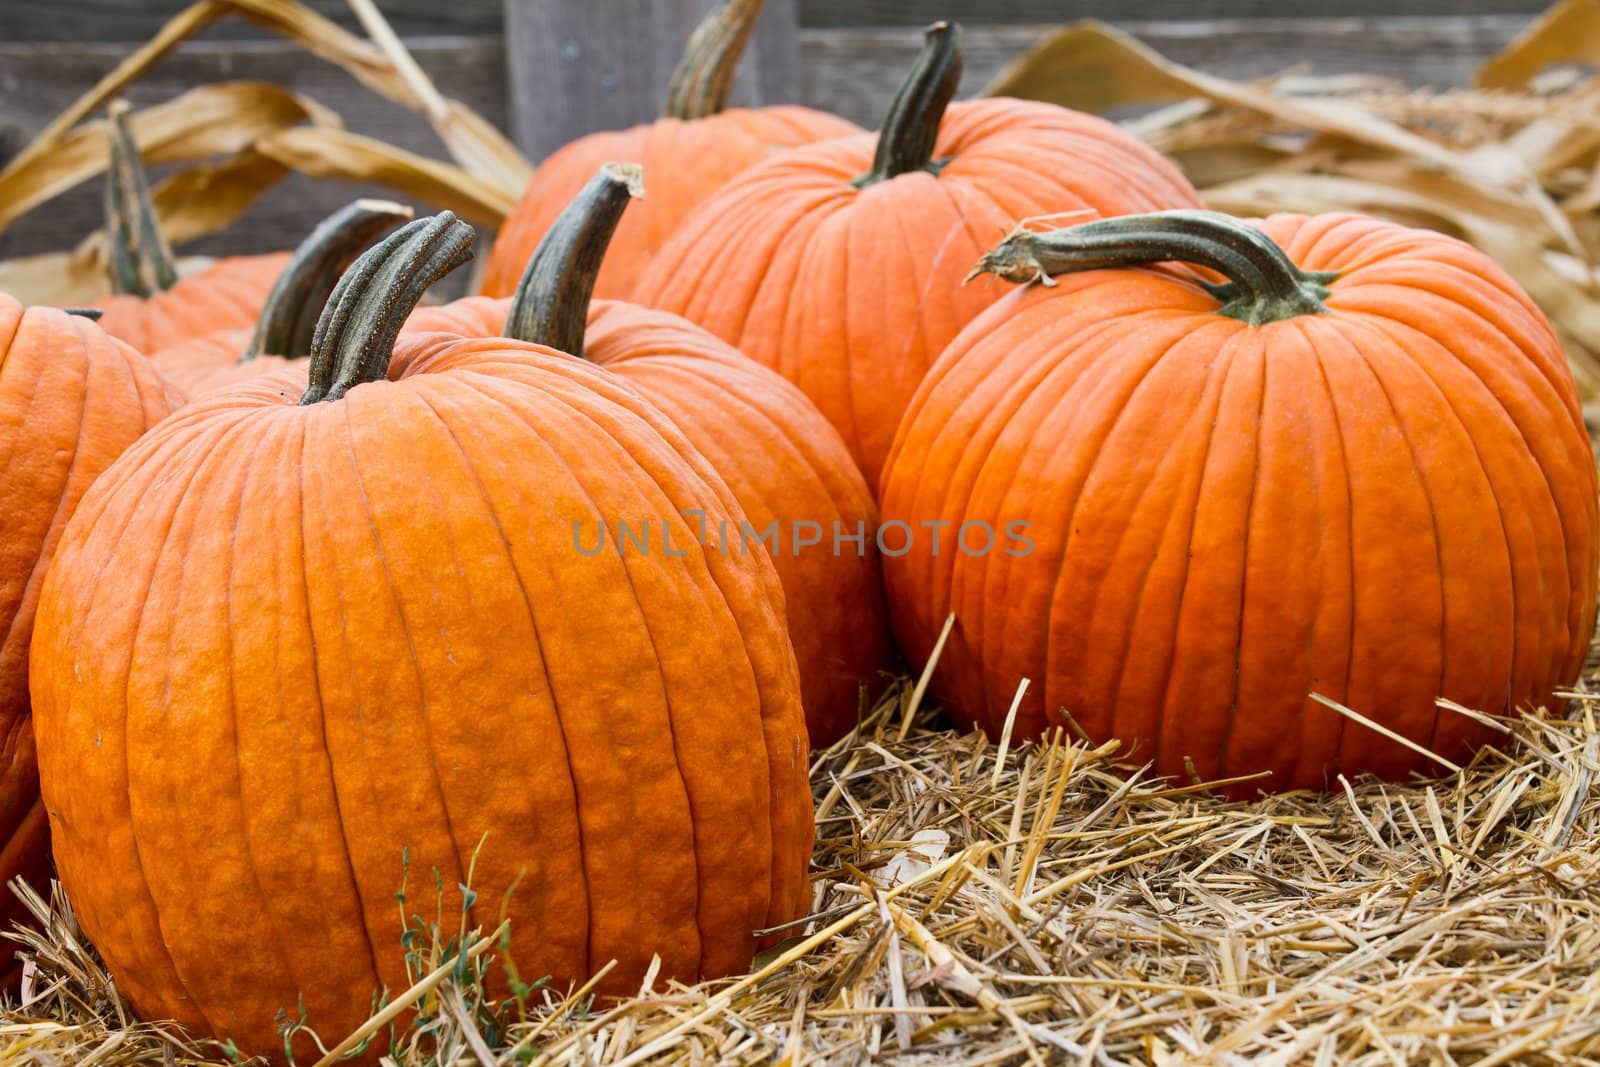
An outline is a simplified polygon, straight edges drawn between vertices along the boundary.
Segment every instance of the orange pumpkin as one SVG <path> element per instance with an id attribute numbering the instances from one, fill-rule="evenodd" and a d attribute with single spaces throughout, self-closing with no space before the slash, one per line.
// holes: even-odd
<path id="1" fill-rule="evenodd" d="M 108 108 L 111 155 L 107 184 L 107 220 L 110 243 L 110 293 L 89 304 L 104 311 L 98 322 L 103 330 L 147 355 L 208 332 L 251 326 L 289 258 L 287 253 L 227 257 L 180 279 L 171 252 L 159 228 L 138 151 L 127 125 L 127 105 L 119 101 Z"/>
<path id="2" fill-rule="evenodd" d="M 1109 122 L 1047 104 L 996 98 L 948 106 L 960 79 L 962 60 L 958 27 L 943 22 L 927 31 L 927 46 L 891 107 L 882 133 L 797 149 L 743 174 L 700 207 L 662 251 L 638 286 L 634 300 L 686 316 L 798 385 L 838 429 L 874 486 L 901 414 L 928 365 L 963 326 L 1006 291 L 992 279 L 961 287 L 967 269 L 993 238 L 1026 217 L 1065 213 L 1109 215 L 1199 204 L 1197 195 L 1171 164 Z"/>
<path id="3" fill-rule="evenodd" d="M 469 255 L 472 229 L 446 214 L 401 229 L 358 260 L 329 300 L 308 365 L 193 401 L 123 456 L 92 488 L 64 536 L 44 588 L 33 647 L 32 687 L 57 866 L 81 924 L 140 1013 L 235 1039 L 245 1052 L 282 1058 L 274 1014 L 304 1017 L 330 1044 L 366 1018 L 374 991 L 407 984 L 394 901 L 409 850 L 408 912 L 463 907 L 453 887 L 470 879 L 482 905 L 468 919 L 492 928 L 505 907 L 516 964 L 563 987 L 616 960 L 601 992 L 634 990 L 658 953 L 662 975 L 689 980 L 747 969 L 761 930 L 804 915 L 812 829 L 804 723 L 778 580 L 766 558 L 701 551 L 685 523 L 674 526 L 674 555 L 577 551 L 574 526 L 665 520 L 684 508 L 705 508 L 710 522 L 743 518 L 713 470 L 642 396 L 582 360 L 513 340 L 414 335 L 395 341 L 403 319 L 429 284 Z M 294 1042 L 302 1063 L 316 1057 L 303 1033 Z"/>
<path id="4" fill-rule="evenodd" d="M 1325 787 L 1339 774 L 1403 775 L 1430 762 L 1312 698 L 1333 700 L 1444 757 L 1462 762 L 1487 735 L 1475 719 L 1435 706 L 1436 696 L 1495 713 L 1543 704 L 1579 674 L 1595 619 L 1597 554 L 1596 474 L 1574 384 L 1551 326 L 1513 281 L 1483 254 L 1456 240 L 1355 215 L 1275 216 L 1259 228 L 1209 212 L 1170 212 L 1009 238 L 982 266 L 1012 281 L 1059 277 L 1016 294 L 973 323 L 942 356 L 913 400 L 887 467 L 882 503 L 887 521 L 988 524 L 1001 538 L 993 552 L 933 555 L 918 547 L 885 563 L 896 630 L 909 655 L 925 658 L 949 612 L 957 618 L 934 680 L 956 718 L 997 734 L 1022 677 L 1032 682 L 1016 716 L 1017 735 L 1034 736 L 1068 712 L 1094 739 L 1120 738 L 1161 773 L 1182 773 L 1186 757 L 1206 777 L 1272 773 L 1247 788 Z M 1225 283 L 1135 265 L 1170 259 L 1220 271 Z"/>
<path id="5" fill-rule="evenodd" d="M 851 731 L 859 717 L 862 687 L 877 688 L 891 657 L 875 534 L 877 519 L 872 497 L 837 433 L 798 389 L 683 318 L 625 303 L 589 300 L 608 240 L 628 204 L 637 169 L 608 166 L 599 173 L 549 230 L 511 301 L 477 297 L 413 313 L 407 330 L 439 330 L 464 336 L 509 336 L 580 356 L 616 374 L 671 418 L 695 449 L 711 460 L 749 518 L 749 530 L 705 530 L 708 539 L 731 552 L 769 551 L 784 589 L 789 629 L 798 662 L 811 744 L 827 745 Z"/>
<path id="6" fill-rule="evenodd" d="M 413 214 L 410 208 L 386 201 L 357 200 L 323 221 L 298 247 L 276 281 L 253 327 L 209 332 L 151 354 L 150 359 L 191 397 L 281 370 L 289 363 L 309 357 L 317 318 L 341 275 L 378 236 Z"/>
<path id="7" fill-rule="evenodd" d="M 628 129 L 590 134 L 567 145 L 542 162 L 496 239 L 481 287 L 486 296 L 508 296 L 515 290 L 526 264 L 544 235 L 602 164 L 613 161 L 637 162 L 650 176 L 649 196 L 622 221 L 595 290 L 603 298 L 629 298 L 636 279 L 660 247 L 697 205 L 741 172 L 786 148 L 862 132 L 854 124 L 823 112 L 796 106 L 727 109 L 736 66 L 760 13 L 762 0 L 722 0 L 693 35 L 671 84 L 660 120 Z"/>
<path id="8" fill-rule="evenodd" d="M 48 865 L 47 821 L 40 800 L 28 695 L 28 652 L 41 585 L 63 530 L 88 487 L 129 444 L 181 403 L 180 394 L 127 345 L 105 335 L 90 319 L 47 307 L 25 307 L 0 293 L 0 508 L 0 662 L 0 884 L 20 875 L 37 883 Z M 6 927 L 23 916 L 17 900 L 7 891 L 0 917 Z"/>

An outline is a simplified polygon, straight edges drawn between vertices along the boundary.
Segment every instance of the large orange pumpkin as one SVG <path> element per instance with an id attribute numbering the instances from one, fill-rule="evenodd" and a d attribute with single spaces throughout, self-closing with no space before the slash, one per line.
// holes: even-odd
<path id="1" fill-rule="evenodd" d="M 296 250 L 275 283 L 253 327 L 210 332 L 150 354 L 150 360 L 191 397 L 281 370 L 289 363 L 309 357 L 316 321 L 344 270 L 384 232 L 412 215 L 411 209 L 391 202 L 365 199 L 351 203 L 321 222 Z"/>
<path id="2" fill-rule="evenodd" d="M 697 205 L 741 172 L 786 148 L 861 133 L 854 123 L 805 107 L 726 108 L 735 70 L 762 7 L 762 0 L 722 0 L 693 35 L 671 84 L 660 120 L 623 130 L 590 134 L 567 145 L 542 162 L 497 236 L 481 286 L 486 296 L 508 296 L 515 290 L 527 262 L 548 229 L 603 163 L 614 161 L 639 163 L 650 177 L 649 196 L 622 221 L 595 290 L 603 298 L 629 298 L 635 282 L 660 247 Z"/>
<path id="3" fill-rule="evenodd" d="M 104 311 L 98 322 L 103 330 L 146 355 L 212 331 L 250 327 L 290 257 L 285 253 L 226 257 L 182 278 L 158 225 L 136 144 L 128 128 L 126 105 L 118 100 L 107 110 L 111 157 L 107 180 L 107 225 L 110 242 L 110 293 L 90 303 Z"/>
<path id="4" fill-rule="evenodd" d="M 402 228 L 356 262 L 328 303 L 308 366 L 201 398 L 178 412 L 104 473 L 70 523 L 46 582 L 33 645 L 32 687 L 57 866 L 81 924 L 140 1013 L 234 1038 L 243 1051 L 281 1058 L 274 1014 L 305 1017 L 331 1043 L 366 1017 L 374 990 L 406 985 L 395 897 L 409 853 L 408 912 L 461 907 L 453 887 L 469 879 L 483 904 L 472 920 L 493 927 L 503 906 L 511 922 L 509 951 L 526 976 L 549 975 L 562 988 L 616 959 L 601 992 L 633 991 L 659 953 L 662 978 L 722 975 L 749 967 L 758 931 L 804 914 L 812 828 L 804 723 L 778 580 L 766 558 L 703 551 L 677 511 L 704 507 L 711 522 L 743 518 L 708 463 L 637 393 L 580 359 L 503 338 L 403 337 L 385 379 L 400 322 L 428 284 L 467 256 L 472 230 L 447 214 Z M 574 528 L 672 521 L 673 552 L 625 552 L 579 552 Z"/>
<path id="5" fill-rule="evenodd" d="M 800 386 L 842 434 L 873 486 L 906 403 L 932 360 L 963 326 L 1006 291 L 993 279 L 960 285 L 972 262 L 995 238 L 1024 218 L 1059 213 L 1109 215 L 1199 204 L 1196 194 L 1172 165 L 1110 123 L 1048 104 L 994 98 L 947 107 L 959 82 L 962 62 L 958 27 L 942 23 L 927 31 L 927 48 L 895 98 L 881 136 L 846 139 L 795 150 L 747 172 L 701 206 L 661 252 L 636 290 L 636 301 L 682 314 Z"/>
<path id="6" fill-rule="evenodd" d="M 28 651 L 41 584 L 63 530 L 88 487 L 128 445 L 182 402 L 178 392 L 128 346 L 106 335 L 87 318 L 46 307 L 26 307 L 0 293 L 0 529 L 0 730 L 0 885 L 19 875 L 36 881 L 48 863 L 47 821 L 40 800 L 28 695 Z M 0 921 L 6 928 L 21 915 L 16 898 L 8 890 L 0 907 Z"/>
<path id="7" fill-rule="evenodd" d="M 877 687 L 891 652 L 876 542 L 877 515 L 871 495 L 838 434 L 798 389 L 681 317 L 621 302 L 589 301 L 609 237 L 628 204 L 632 171 L 610 166 L 599 173 L 549 230 L 512 299 L 470 298 L 412 314 L 409 330 L 441 330 L 467 336 L 509 336 L 584 357 L 635 387 L 677 424 L 693 447 L 713 462 L 748 517 L 750 530 L 705 530 L 719 550 L 769 552 L 784 588 L 789 628 L 797 659 L 811 744 L 828 745 L 853 729 L 859 717 L 862 686 Z"/>
<path id="8" fill-rule="evenodd" d="M 934 682 L 958 720 L 998 733 L 1020 679 L 1032 679 L 1015 721 L 1019 737 L 1038 734 L 1066 710 L 1094 739 L 1120 738 L 1163 773 L 1182 773 L 1185 757 L 1206 777 L 1272 772 L 1248 788 L 1324 787 L 1342 772 L 1398 776 L 1430 761 L 1313 699 L 1312 693 L 1342 704 L 1445 758 L 1462 761 L 1486 735 L 1476 720 L 1434 705 L 1439 696 L 1494 713 L 1542 704 L 1579 673 L 1596 617 L 1596 474 L 1574 384 L 1551 326 L 1516 284 L 1486 256 L 1456 240 L 1355 215 L 1276 216 L 1259 227 L 1208 212 L 1170 212 L 1009 238 L 983 266 L 1016 282 L 1081 270 L 1016 294 L 978 320 L 943 354 L 911 405 L 886 470 L 884 520 L 995 530 L 994 550 L 930 555 L 924 543 L 885 563 L 896 629 L 909 654 L 925 658 L 949 612 L 957 617 Z M 1175 268 L 1115 269 L 1175 259 L 1221 272 L 1225 283 L 1203 282 Z"/>

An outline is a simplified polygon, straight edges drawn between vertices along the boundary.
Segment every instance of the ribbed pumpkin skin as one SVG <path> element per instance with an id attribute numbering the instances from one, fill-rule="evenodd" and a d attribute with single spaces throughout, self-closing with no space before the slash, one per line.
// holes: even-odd
<path id="1" fill-rule="evenodd" d="M 249 328 L 223 330 L 193 337 L 153 353 L 148 359 L 190 398 L 258 378 L 278 374 L 290 367 L 303 364 L 304 358 L 264 355 L 240 363 L 240 355 L 252 340 L 253 330 Z"/>
<path id="2" fill-rule="evenodd" d="M 796 150 L 745 173 L 700 207 L 662 251 L 636 288 L 635 301 L 684 315 L 801 387 L 838 429 L 874 487 L 904 407 L 932 361 L 961 328 L 1010 288 L 992 277 L 961 283 L 981 254 L 1022 218 L 1087 209 L 1084 218 L 1196 205 L 1199 197 L 1171 164 L 1108 122 L 1047 104 L 1000 99 L 951 105 L 942 124 L 934 160 L 950 160 L 937 177 L 921 170 L 857 189 L 850 183 L 871 168 L 876 140 L 869 135 Z"/>
<path id="3" fill-rule="evenodd" d="M 132 295 L 106 295 L 91 304 L 102 309 L 101 328 L 147 355 L 211 332 L 252 327 L 276 280 L 289 261 L 289 252 L 227 258 L 179 281 L 169 289 L 146 298 Z"/>
<path id="4" fill-rule="evenodd" d="M 182 402 L 174 389 L 129 347 L 107 336 L 89 320 L 46 307 L 26 307 L 0 293 L 0 529 L 0 730 L 0 881 L 20 875 L 37 881 L 48 860 L 47 823 L 40 801 L 28 696 L 28 651 L 43 577 L 67 522 L 90 484 L 128 445 Z M 22 915 L 15 897 L 7 891 L 0 915 L 7 928 Z"/>
<path id="5" fill-rule="evenodd" d="M 518 342 L 427 337 L 401 342 L 388 381 L 358 386 L 341 400 L 296 407 L 305 376 L 293 371 L 195 401 L 143 440 L 95 485 L 66 534 L 45 587 L 32 655 L 33 689 L 58 868 L 83 926 L 140 1012 L 234 1038 L 247 1051 L 279 1057 L 273 1014 L 303 999 L 311 1022 L 331 1043 L 365 1018 L 374 989 L 405 987 L 395 899 L 409 848 L 408 913 L 433 916 L 436 869 L 451 912 L 475 849 L 479 919 L 491 928 L 510 888 L 511 954 L 525 975 L 578 981 L 615 956 L 604 992 L 634 990 L 657 951 L 664 976 L 720 975 L 748 968 L 757 930 L 804 914 L 812 829 L 803 715 L 777 578 L 766 560 L 704 553 L 676 527 L 678 558 L 635 553 L 578 554 L 571 527 L 662 517 L 688 507 L 739 515 L 710 466 L 636 393 L 580 361 Z"/>
<path id="6" fill-rule="evenodd" d="M 854 124 L 821 111 L 791 105 L 753 109 L 731 109 L 697 120 L 665 118 L 625 130 L 594 133 L 572 142 L 543 161 L 496 238 L 481 287 L 485 296 L 502 297 L 513 293 L 529 259 L 551 224 L 604 163 L 631 162 L 644 166 L 647 194 L 623 219 L 614 236 L 594 292 L 601 298 L 628 299 L 638 278 L 659 249 L 697 205 L 742 172 L 786 148 L 862 133 Z"/>
<path id="7" fill-rule="evenodd" d="M 1466 716 L 1434 708 L 1436 695 L 1491 712 L 1538 704 L 1578 675 L 1596 608 L 1596 477 L 1574 385 L 1550 325 L 1502 270 L 1462 242 L 1357 216 L 1273 217 L 1264 228 L 1303 270 L 1341 270 L 1322 313 L 1252 327 L 1215 313 L 1217 301 L 1177 276 L 1144 269 L 1059 276 L 1056 288 L 1029 287 L 976 321 L 940 359 L 912 403 L 889 463 L 881 502 L 885 519 L 1028 522 L 1033 551 L 1024 557 L 909 554 L 884 562 L 896 631 L 909 655 L 925 658 L 948 612 L 958 616 L 934 682 L 958 719 L 997 734 L 1021 677 L 1033 680 L 1015 726 L 1020 737 L 1039 734 L 1063 707 L 1096 739 L 1120 738 L 1161 773 L 1182 773 L 1185 755 L 1205 777 L 1274 771 L 1248 788 L 1326 787 L 1339 772 L 1398 776 L 1429 762 L 1307 698 L 1312 691 L 1341 702 L 1447 757 L 1462 760 L 1486 734 Z"/>
<path id="8" fill-rule="evenodd" d="M 725 480 L 757 533 L 776 520 L 782 528 L 780 550 L 771 557 L 784 589 L 789 630 L 798 663 L 811 745 L 828 745 L 853 729 L 859 717 L 860 687 L 877 688 L 891 656 L 889 630 L 874 534 L 878 521 L 872 497 L 837 433 L 799 390 L 682 318 L 621 302 L 595 301 L 590 307 L 583 357 L 631 384 L 672 420 Z M 478 297 L 415 312 L 406 324 L 408 330 L 440 330 L 470 336 L 498 334 L 504 325 L 510 301 Z M 820 545 L 794 549 L 794 522 L 816 522 L 822 529 Z M 865 531 L 862 554 L 842 538 L 859 529 Z M 742 551 L 738 529 L 727 532 L 730 553 Z M 835 527 L 843 532 L 837 555 L 833 541 Z M 716 544 L 720 531 L 709 527 L 706 533 Z M 759 550 L 751 534 L 750 551 Z"/>

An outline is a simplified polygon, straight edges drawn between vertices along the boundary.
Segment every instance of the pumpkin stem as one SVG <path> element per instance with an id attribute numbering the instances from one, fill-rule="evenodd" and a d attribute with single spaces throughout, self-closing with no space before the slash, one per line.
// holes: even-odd
<path id="1" fill-rule="evenodd" d="M 110 244 L 110 282 L 113 293 L 145 297 L 172 287 L 178 280 L 174 257 L 159 227 L 146 174 L 141 162 L 138 148 L 128 124 L 129 105 L 124 101 L 115 99 L 108 106 L 108 134 L 110 149 L 105 198 L 105 206 Z"/>
<path id="2" fill-rule="evenodd" d="M 405 321 L 430 286 L 472 257 L 473 229 L 448 211 L 409 223 L 360 256 L 338 282 L 319 318 L 312 343 L 308 371 L 308 386 L 298 402 L 303 405 L 340 399 L 354 386 L 385 378 L 395 341 Z"/>
<path id="3" fill-rule="evenodd" d="M 66 314 L 87 319 L 91 321 L 98 321 L 104 313 L 104 309 L 92 307 L 67 307 L 63 309 Z"/>
<path id="4" fill-rule="evenodd" d="M 1019 229 L 984 256 L 968 278 L 987 272 L 1012 282 L 1042 281 L 1048 285 L 1055 274 L 1173 261 L 1187 262 L 1216 270 L 1228 278 L 1228 284 L 1206 286 L 1223 304 L 1220 313 L 1254 325 L 1328 311 L 1323 302 L 1336 275 L 1325 272 L 1303 272 L 1278 245 L 1253 225 L 1214 211 L 1174 210 L 1104 219 L 1041 234 Z"/>
<path id="5" fill-rule="evenodd" d="M 414 214 L 411 208 L 393 202 L 360 198 L 324 219 L 298 247 L 268 296 L 251 339 L 238 362 L 247 362 L 268 353 L 288 357 L 309 356 L 318 318 L 346 268 L 383 233 Z"/>
<path id="6" fill-rule="evenodd" d="M 521 279 L 507 317 L 504 336 L 541 345 L 582 359 L 589 304 L 606 249 L 630 198 L 643 196 L 642 169 L 635 164 L 606 163 L 554 222 L 538 246 Z"/>
<path id="7" fill-rule="evenodd" d="M 871 171 L 855 180 L 856 187 L 863 187 L 918 170 L 928 170 L 936 174 L 941 167 L 933 158 L 942 119 L 959 86 L 964 64 L 959 24 L 942 21 L 933 24 L 924 32 L 925 44 L 916 62 L 897 92 L 882 126 Z"/>
<path id="8" fill-rule="evenodd" d="M 694 29 L 669 85 L 662 112 L 664 118 L 690 120 L 718 114 L 726 109 L 737 67 L 761 12 L 764 0 L 722 0 Z"/>

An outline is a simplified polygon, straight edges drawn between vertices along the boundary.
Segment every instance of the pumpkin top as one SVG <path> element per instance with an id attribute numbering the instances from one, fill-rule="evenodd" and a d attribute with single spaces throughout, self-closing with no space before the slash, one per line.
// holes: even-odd
<path id="1" fill-rule="evenodd" d="M 505 336 L 542 345 L 581 358 L 589 307 L 608 244 L 631 198 L 643 196 L 642 171 L 637 165 L 609 163 L 601 169 L 559 216 L 530 259 L 514 297 L 505 324 Z"/>
<path id="2" fill-rule="evenodd" d="M 933 24 L 926 30 L 924 48 L 893 99 L 878 137 L 876 150 L 871 170 L 854 180 L 854 185 L 862 187 L 919 170 L 937 173 L 940 168 L 934 161 L 934 153 L 945 113 L 959 86 L 964 65 L 959 24 L 942 21 Z"/>
<path id="3" fill-rule="evenodd" d="M 159 227 L 146 174 L 128 122 L 129 105 L 117 99 L 108 106 L 109 161 L 105 191 L 105 209 L 109 242 L 109 268 L 112 293 L 145 297 L 171 288 L 180 280 L 173 255 Z"/>
<path id="4" fill-rule="evenodd" d="M 1328 311 L 1322 302 L 1338 272 L 1305 272 L 1265 233 L 1248 223 L 1214 211 L 1174 210 L 1104 219 L 1042 233 L 1019 228 L 981 259 L 967 279 L 988 273 L 1013 282 L 1039 281 L 1052 286 L 1054 274 L 1176 261 L 1194 264 L 1220 272 L 1228 281 L 1220 285 L 1200 283 L 1224 303 L 1217 313 L 1255 325 Z"/>
<path id="5" fill-rule="evenodd" d="M 419 219 L 400 229 L 359 257 L 336 285 L 316 325 L 308 370 L 308 384 L 299 401 L 303 405 L 341 399 L 353 386 L 385 378 L 395 341 L 405 320 L 432 284 L 471 258 L 474 230 L 447 210 L 430 218 Z"/>
<path id="6" fill-rule="evenodd" d="M 365 249 L 381 234 L 414 215 L 411 208 L 392 202 L 373 199 L 358 199 L 323 220 L 296 249 L 263 305 L 258 322 L 238 361 L 245 362 L 267 354 L 292 357 L 309 356 L 317 320 L 342 275 Z"/>
<path id="7" fill-rule="evenodd" d="M 700 22 L 691 36 L 669 86 L 662 110 L 662 118 L 689 120 L 715 115 L 726 109 L 737 67 L 761 12 L 764 0 L 723 0 Z"/>

